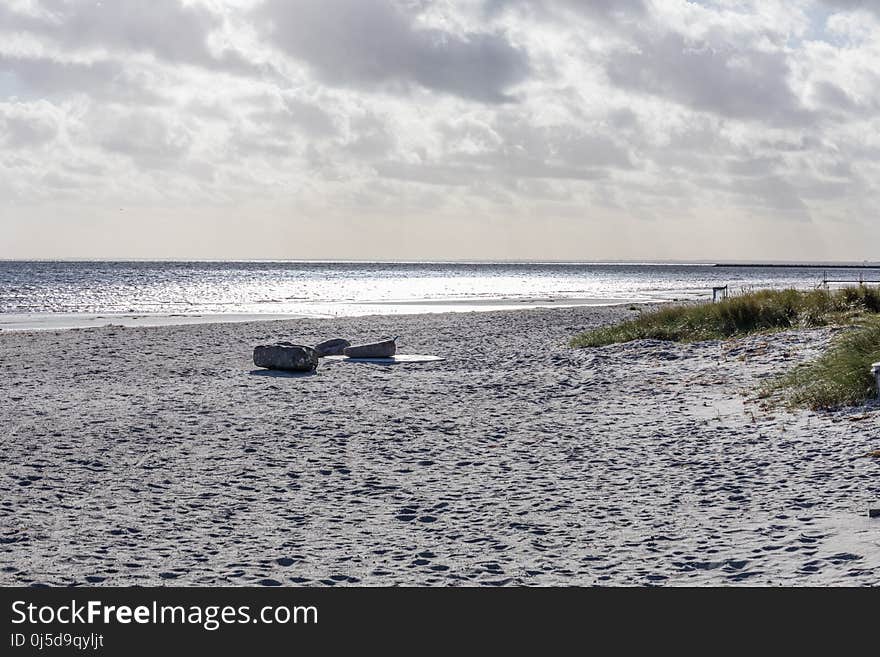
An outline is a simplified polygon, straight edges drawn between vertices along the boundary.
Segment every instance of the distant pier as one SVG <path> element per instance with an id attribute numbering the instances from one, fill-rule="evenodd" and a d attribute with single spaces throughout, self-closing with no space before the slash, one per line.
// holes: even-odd
<path id="1" fill-rule="evenodd" d="M 714 263 L 712 267 L 737 268 L 787 268 L 824 270 L 843 269 L 853 270 L 854 269 L 880 269 L 880 262 L 870 262 L 872 263 L 854 264 L 826 264 L 804 263 Z"/>

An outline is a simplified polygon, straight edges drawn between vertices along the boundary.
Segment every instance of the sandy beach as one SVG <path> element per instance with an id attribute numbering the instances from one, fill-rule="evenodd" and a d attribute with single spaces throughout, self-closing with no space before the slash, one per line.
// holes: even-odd
<path id="1" fill-rule="evenodd" d="M 634 314 L 624 306 L 153 327 L 110 327 L 60 331 L 0 332 L 0 417 L 3 463 L 0 473 L 0 585 L 594 585 L 880 585 L 880 521 L 867 518 L 868 508 L 880 506 L 880 462 L 863 454 L 880 446 L 880 405 L 823 413 L 766 409 L 744 396 L 764 378 L 817 355 L 833 334 L 828 328 L 686 345 L 646 341 L 580 351 L 566 346 L 572 334 Z M 253 345 L 281 340 L 310 344 L 335 336 L 358 340 L 400 334 L 399 352 L 444 355 L 440 362 L 395 367 L 323 361 L 316 374 L 295 376 L 256 370 L 251 359 Z"/>

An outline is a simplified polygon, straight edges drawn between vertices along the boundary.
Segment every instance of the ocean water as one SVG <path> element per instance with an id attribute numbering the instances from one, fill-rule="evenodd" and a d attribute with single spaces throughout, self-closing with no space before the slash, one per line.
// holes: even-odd
<path id="1" fill-rule="evenodd" d="M 599 304 L 709 298 L 712 286 L 729 285 L 732 291 L 773 287 L 813 288 L 823 281 L 822 267 L 732 266 L 688 264 L 499 263 L 235 262 L 158 262 L 0 261 L 0 315 L 134 315 L 154 317 L 188 317 L 214 315 L 291 315 L 315 317 L 499 309 L 554 305 Z M 868 269 L 828 269 L 827 275 L 836 279 L 880 279 L 880 268 Z"/>

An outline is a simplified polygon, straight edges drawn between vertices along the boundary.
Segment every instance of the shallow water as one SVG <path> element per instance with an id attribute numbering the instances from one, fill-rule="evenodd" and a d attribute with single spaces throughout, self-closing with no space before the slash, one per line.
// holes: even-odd
<path id="1" fill-rule="evenodd" d="M 599 304 L 709 297 L 713 286 L 729 285 L 731 290 L 772 287 L 813 287 L 822 281 L 823 270 L 809 267 L 737 267 L 704 265 L 552 263 L 363 263 L 341 262 L 158 262 L 0 261 L 0 315 L 47 314 L 132 314 L 157 316 L 234 315 L 292 315 L 314 317 L 504 309 L 531 306 Z M 880 278 L 880 270 L 832 270 L 835 278 Z"/>

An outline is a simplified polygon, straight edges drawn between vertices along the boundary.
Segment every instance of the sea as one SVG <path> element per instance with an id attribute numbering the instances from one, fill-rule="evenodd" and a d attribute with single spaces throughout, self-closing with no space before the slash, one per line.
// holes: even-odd
<path id="1" fill-rule="evenodd" d="M 0 261 L 0 328 L 47 328 L 131 321 L 156 324 L 284 317 L 325 317 L 463 311 L 710 299 L 713 287 L 727 286 L 729 293 L 768 288 L 813 288 L 829 280 L 831 285 L 842 285 L 845 281 L 880 280 L 880 265 L 774 264 L 530 262 L 445 262 L 209 261 L 5 261 Z"/>

